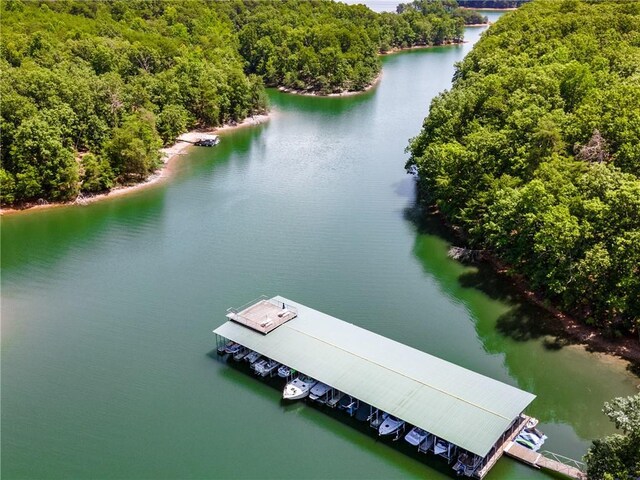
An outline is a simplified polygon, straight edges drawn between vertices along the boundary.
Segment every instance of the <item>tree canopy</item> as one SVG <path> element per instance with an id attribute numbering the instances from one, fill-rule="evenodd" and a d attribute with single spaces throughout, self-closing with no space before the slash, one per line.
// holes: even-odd
<path id="1" fill-rule="evenodd" d="M 640 3 L 631 1 L 538 0 L 505 15 L 485 33 L 469 55 L 457 66 L 452 89 L 434 98 L 420 134 L 410 141 L 408 168 L 418 174 L 420 186 L 426 200 L 438 206 L 442 213 L 468 233 L 470 243 L 489 249 L 565 310 L 615 333 L 629 333 L 637 329 L 640 316 L 640 79 Z"/>
<path id="2" fill-rule="evenodd" d="M 619 397 L 605 404 L 603 411 L 623 434 L 615 434 L 594 441 L 586 456 L 588 478 L 595 480 L 608 480 L 634 478 L 640 477 L 640 394 L 630 397 Z"/>
<path id="3" fill-rule="evenodd" d="M 4 204 L 37 200 L 68 200 L 82 192 L 103 191 L 118 183 L 142 180 L 157 168 L 159 161 L 157 150 L 160 144 L 173 144 L 177 135 L 193 127 L 208 127 L 239 121 L 268 108 L 263 84 L 323 92 L 364 89 L 380 72 L 379 52 L 394 48 L 461 41 L 464 22 L 473 22 L 475 17 L 458 8 L 454 0 L 419 0 L 399 7 L 398 13 L 378 14 L 361 5 L 348 5 L 326 0 L 245 1 L 165 0 L 126 1 L 70 0 L 6 0 L 0 3 L 0 60 L 1 136 L 0 201 Z"/>

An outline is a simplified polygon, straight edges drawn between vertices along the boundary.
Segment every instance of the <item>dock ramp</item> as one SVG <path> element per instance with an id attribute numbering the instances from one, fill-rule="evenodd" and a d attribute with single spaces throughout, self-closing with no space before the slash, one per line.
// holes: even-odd
<path id="1" fill-rule="evenodd" d="M 574 479 L 582 480 L 586 480 L 586 464 L 555 453 L 547 451 L 537 452 L 524 447 L 512 441 L 504 450 L 505 454 L 535 468 L 545 469 L 560 473 Z"/>

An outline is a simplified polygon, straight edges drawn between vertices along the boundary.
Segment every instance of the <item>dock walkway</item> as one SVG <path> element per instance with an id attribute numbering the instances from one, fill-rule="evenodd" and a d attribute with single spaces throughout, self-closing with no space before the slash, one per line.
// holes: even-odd
<path id="1" fill-rule="evenodd" d="M 516 459 L 535 468 L 542 468 L 557 472 L 578 480 L 584 480 L 587 478 L 585 473 L 579 467 L 583 465 L 582 463 L 550 452 L 536 452 L 513 442 L 504 448 L 504 453 L 511 457 Z"/>

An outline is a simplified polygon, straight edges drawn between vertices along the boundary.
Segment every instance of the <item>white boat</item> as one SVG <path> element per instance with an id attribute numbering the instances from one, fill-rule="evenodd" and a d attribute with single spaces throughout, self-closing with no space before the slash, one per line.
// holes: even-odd
<path id="1" fill-rule="evenodd" d="M 318 401 L 323 399 L 329 391 L 331 387 L 321 382 L 319 382 L 310 389 L 309 399 L 314 401 Z"/>
<path id="2" fill-rule="evenodd" d="M 251 352 L 247 354 L 247 356 L 243 359 L 251 364 L 255 363 L 260 357 L 261 356 L 258 352 L 252 351 Z"/>
<path id="3" fill-rule="evenodd" d="M 452 444 L 442 439 L 437 438 L 434 445 L 433 450 L 434 454 L 439 455 L 445 458 L 450 461 L 452 457 L 455 452 L 456 447 Z"/>
<path id="4" fill-rule="evenodd" d="M 308 376 L 304 375 L 300 375 L 290 382 L 285 385 L 283 392 L 283 399 L 288 400 L 294 400 L 303 398 L 309 395 L 311 389 L 317 382 L 316 380 Z"/>
<path id="5" fill-rule="evenodd" d="M 535 429 L 539 422 L 539 420 L 533 417 L 530 417 L 527 422 L 525 426 L 526 429 Z"/>
<path id="6" fill-rule="evenodd" d="M 274 360 L 270 359 L 266 359 L 255 364 L 255 368 L 254 369 L 256 373 L 260 376 L 265 377 L 274 371 L 280 364 Z"/>
<path id="7" fill-rule="evenodd" d="M 445 441 L 441 439 L 437 439 L 434 446 L 434 454 L 438 455 L 443 453 L 447 451 L 448 447 L 448 442 Z"/>
<path id="8" fill-rule="evenodd" d="M 425 440 L 429 434 L 429 433 L 422 429 L 418 427 L 414 427 L 405 437 L 405 439 L 410 445 L 417 446 Z"/>
<path id="9" fill-rule="evenodd" d="M 285 365 L 281 365 L 278 370 L 278 376 L 279 376 L 283 378 L 287 378 L 291 373 L 291 368 Z"/>
<path id="10" fill-rule="evenodd" d="M 405 422 L 395 417 L 390 415 L 381 423 L 378 430 L 379 436 L 390 435 L 397 432 L 404 426 Z"/>

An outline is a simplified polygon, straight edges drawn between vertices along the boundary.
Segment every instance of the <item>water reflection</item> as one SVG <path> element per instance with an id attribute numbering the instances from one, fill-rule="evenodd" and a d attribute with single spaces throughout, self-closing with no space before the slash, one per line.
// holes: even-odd
<path id="1" fill-rule="evenodd" d="M 454 300 L 463 302 L 475 324 L 475 329 L 484 348 L 489 353 L 502 355 L 509 376 L 515 380 L 519 388 L 535 393 L 537 398 L 528 410 L 545 424 L 559 423 L 569 425 L 574 432 L 564 430 L 556 432 L 569 443 L 581 446 L 583 452 L 591 439 L 613 431 L 613 427 L 601 413 L 602 404 L 614 396 L 635 394 L 639 380 L 624 369 L 625 365 L 619 362 L 605 361 L 575 345 L 562 334 L 561 327 L 547 311 L 527 301 L 508 279 L 495 273 L 488 264 L 464 265 L 445 256 L 449 245 L 459 243 L 437 215 L 430 214 L 419 206 L 412 206 L 405 211 L 405 218 L 415 226 L 417 232 L 414 247 L 414 254 L 428 276 L 434 276 L 447 294 Z M 430 242 L 438 247 L 425 251 L 424 242 Z M 549 443 L 561 443 L 561 437 Z M 443 263 L 450 263 L 449 267 L 443 269 Z"/>
<path id="2" fill-rule="evenodd" d="M 99 248 L 100 241 L 110 236 L 105 234 L 109 231 L 120 231 L 122 236 L 133 237 L 142 234 L 143 230 L 158 225 L 165 206 L 165 189 L 160 187 L 134 193 L 137 202 L 124 201 L 124 198 L 109 199 L 84 206 L 72 206 L 22 213 L 2 218 L 1 240 L 2 244 L 1 259 L 3 282 L 11 280 L 13 272 L 29 266 L 37 267 L 41 273 L 52 272 L 55 265 L 66 256 L 72 253 L 77 256 L 80 252 Z"/>

